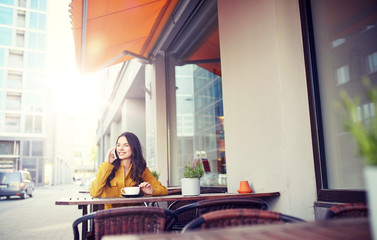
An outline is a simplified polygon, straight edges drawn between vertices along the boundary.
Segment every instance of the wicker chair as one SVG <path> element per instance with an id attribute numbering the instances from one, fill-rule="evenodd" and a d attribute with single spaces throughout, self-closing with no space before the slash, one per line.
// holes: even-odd
<path id="1" fill-rule="evenodd" d="M 207 213 L 195 219 L 189 223 L 183 228 L 182 232 L 191 231 L 191 230 L 200 229 L 221 228 L 237 226 L 246 225 L 274 224 L 279 224 L 295 222 L 305 222 L 304 220 L 294 217 L 275 212 L 265 210 L 255 209 L 226 209 Z"/>
<path id="2" fill-rule="evenodd" d="M 196 218 L 206 213 L 219 210 L 228 209 L 242 208 L 251 209 L 262 209 L 267 210 L 268 208 L 267 204 L 263 200 L 254 198 L 222 198 L 216 199 L 204 200 L 188 204 L 180 207 L 175 210 L 178 218 L 173 224 L 173 226 L 169 226 L 169 229 L 172 229 L 174 231 L 181 231 L 186 224 Z"/>
<path id="3" fill-rule="evenodd" d="M 96 240 L 100 239 L 106 235 L 128 234 L 149 233 L 157 233 L 166 231 L 167 226 L 172 224 L 176 219 L 176 214 L 170 210 L 158 207 L 140 207 L 124 207 L 101 210 L 94 213 L 88 214 L 75 220 L 73 224 L 74 239 L 77 240 L 79 239 L 78 223 L 79 224 L 90 219 L 94 219 L 94 235 Z"/>
<path id="4" fill-rule="evenodd" d="M 325 214 L 325 219 L 334 219 L 352 217 L 368 217 L 368 208 L 366 204 L 364 203 L 346 203 L 344 204 L 340 204 L 332 207 L 328 209 L 326 215 Z"/>

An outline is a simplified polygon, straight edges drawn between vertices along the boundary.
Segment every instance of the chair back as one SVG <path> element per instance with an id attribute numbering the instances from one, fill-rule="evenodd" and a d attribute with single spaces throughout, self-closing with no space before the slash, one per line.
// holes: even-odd
<path id="1" fill-rule="evenodd" d="M 210 212 L 219 210 L 228 209 L 244 208 L 247 209 L 260 209 L 267 210 L 268 208 L 267 203 L 261 199 L 253 198 L 221 198 L 219 199 L 213 199 L 201 201 L 198 202 L 197 206 L 200 215 Z"/>
<path id="2" fill-rule="evenodd" d="M 132 207 L 123 207 L 101 210 L 91 214 L 86 215 L 76 220 L 73 225 L 75 239 L 78 239 L 78 231 L 77 226 L 78 224 L 91 218 L 94 218 L 94 236 L 96 240 L 98 240 L 107 235 L 131 234 L 148 233 L 154 233 L 165 232 L 167 225 L 171 225 L 176 219 L 176 215 L 173 211 L 158 207 L 154 207 L 134 206 Z"/>
<path id="3" fill-rule="evenodd" d="M 128 234 L 151 233 L 155 233 L 164 232 L 168 223 L 175 220 L 176 216 L 174 212 L 160 207 L 122 207 L 99 211 L 97 211 L 94 219 L 95 231 L 95 239 L 100 239 L 106 235 Z"/>
<path id="4" fill-rule="evenodd" d="M 268 207 L 266 203 L 263 200 L 254 198 L 221 198 L 215 199 L 204 200 L 188 204 L 180 207 L 175 210 L 178 218 L 176 222 L 174 222 L 174 226 L 168 227 L 171 229 L 177 231 L 181 231 L 186 224 L 196 218 L 203 214 L 214 211 L 226 209 L 244 208 L 251 209 L 267 209 Z"/>
<path id="5" fill-rule="evenodd" d="M 333 206 L 327 210 L 325 217 L 325 219 L 334 219 L 350 217 L 368 217 L 368 208 L 366 204 L 364 203 L 343 203 L 345 204 L 341 204 L 334 206 Z"/>
<path id="6" fill-rule="evenodd" d="M 182 232 L 190 231 L 196 229 L 202 229 L 221 228 L 237 226 L 248 225 L 273 224 L 278 224 L 294 222 L 305 222 L 302 219 L 282 214 L 281 213 L 264 210 L 256 209 L 226 209 L 207 213 L 202 215 L 196 219 L 190 222 L 183 228 Z"/>

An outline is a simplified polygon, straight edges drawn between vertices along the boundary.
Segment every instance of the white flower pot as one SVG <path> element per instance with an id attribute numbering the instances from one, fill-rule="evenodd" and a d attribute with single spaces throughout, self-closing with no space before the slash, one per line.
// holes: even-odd
<path id="1" fill-rule="evenodd" d="M 181 181 L 182 195 L 187 196 L 195 196 L 200 195 L 200 179 L 198 178 L 182 178 Z"/>
<path id="2" fill-rule="evenodd" d="M 369 210 L 369 217 L 371 222 L 370 224 L 370 228 L 372 232 L 373 240 L 377 240 L 377 166 L 365 166 L 364 170 L 365 178 L 367 193 L 367 198 Z"/>

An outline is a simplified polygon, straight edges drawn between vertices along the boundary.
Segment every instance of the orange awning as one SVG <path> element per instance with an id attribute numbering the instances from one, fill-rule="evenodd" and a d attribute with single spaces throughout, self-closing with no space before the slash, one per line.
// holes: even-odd
<path id="1" fill-rule="evenodd" d="M 95 71 L 101 68 L 129 60 L 136 56 L 148 58 L 158 38 L 175 8 L 179 0 L 112 0 L 108 1 L 100 0 L 87 0 L 86 15 L 83 6 L 83 0 L 71 0 L 70 8 L 73 32 L 76 50 L 76 57 L 79 68 L 84 72 L 90 72 Z M 86 24 L 81 20 L 86 17 Z"/>

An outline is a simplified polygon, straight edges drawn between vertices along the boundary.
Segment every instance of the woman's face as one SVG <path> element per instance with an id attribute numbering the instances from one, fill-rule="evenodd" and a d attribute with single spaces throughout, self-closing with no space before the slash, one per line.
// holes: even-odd
<path id="1" fill-rule="evenodd" d="M 132 154 L 132 150 L 127 141 L 126 137 L 123 136 L 119 138 L 117 142 L 116 149 L 118 155 L 121 160 L 125 159 L 129 159 L 130 158 Z"/>

